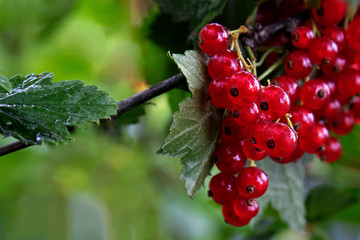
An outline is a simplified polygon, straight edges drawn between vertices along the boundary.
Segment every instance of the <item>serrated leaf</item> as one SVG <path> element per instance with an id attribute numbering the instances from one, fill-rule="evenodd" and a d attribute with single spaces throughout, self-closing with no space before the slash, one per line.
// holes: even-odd
<path id="1" fill-rule="evenodd" d="M 204 24 L 210 21 L 217 16 L 221 14 L 227 2 L 223 0 L 157 0 L 158 4 L 159 4 L 162 11 L 171 15 L 175 21 L 189 21 L 192 27 L 194 28 Z"/>
<path id="2" fill-rule="evenodd" d="M 97 121 L 101 118 L 107 118 L 111 115 L 116 113 L 117 107 L 116 101 L 109 97 L 107 92 L 99 91 L 96 86 L 84 86 L 83 82 L 79 80 L 52 82 L 53 76 L 51 73 L 43 73 L 39 75 L 31 74 L 24 77 L 17 75 L 10 79 L 10 81 L 14 87 L 9 93 L 0 98 L 0 131 L 5 136 L 12 136 L 28 144 L 38 144 L 44 141 L 52 143 L 67 141 L 69 138 L 69 133 L 66 126 L 72 126 L 79 125 L 84 123 Z"/>
<path id="3" fill-rule="evenodd" d="M 303 231 L 306 223 L 305 218 L 305 208 L 304 204 L 305 198 L 304 182 L 305 176 L 305 159 L 301 159 L 296 162 L 287 164 L 280 164 L 276 163 L 270 159 L 268 158 L 256 163 L 256 165 L 265 171 L 269 177 L 269 186 L 265 194 L 257 200 L 259 204 L 259 211 L 258 215 L 254 220 L 253 225 L 259 219 L 267 205 L 271 204 L 275 210 L 277 210 L 281 219 L 286 223 L 294 230 Z"/>
<path id="4" fill-rule="evenodd" d="M 222 111 L 212 105 L 208 97 L 207 86 L 210 80 L 206 70 L 207 57 L 201 53 L 193 51 L 187 51 L 184 55 L 174 54 L 173 58 L 182 72 L 185 76 L 188 82 L 192 97 L 186 99 L 179 104 L 179 111 L 174 114 L 169 136 L 166 138 L 164 143 L 158 151 L 159 154 L 168 154 L 172 157 L 182 156 L 181 162 L 183 166 L 181 178 L 184 182 L 189 196 L 194 197 L 203 184 L 213 165 L 212 156 L 216 145 L 222 118 Z"/>
<path id="5" fill-rule="evenodd" d="M 0 76 L 0 93 L 2 93 L 2 94 L 10 91 L 12 87 L 10 81 L 5 77 L 1 75 Z"/>

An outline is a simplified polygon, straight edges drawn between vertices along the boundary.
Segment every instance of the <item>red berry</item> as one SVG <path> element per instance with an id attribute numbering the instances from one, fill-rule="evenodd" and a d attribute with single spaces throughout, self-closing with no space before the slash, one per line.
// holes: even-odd
<path id="1" fill-rule="evenodd" d="M 256 216 L 258 212 L 259 209 L 257 201 L 253 199 L 251 199 L 243 198 L 245 197 L 238 195 L 233 204 L 234 211 L 238 217 L 245 220 L 250 219 Z"/>
<path id="2" fill-rule="evenodd" d="M 231 108 L 232 104 L 228 98 L 227 91 L 226 92 L 227 88 L 228 79 L 226 78 L 219 78 L 211 81 L 208 87 L 208 90 L 211 101 L 211 103 L 215 106 L 219 108 Z"/>
<path id="3" fill-rule="evenodd" d="M 288 156 L 296 149 L 297 145 L 297 137 L 295 131 L 290 128 L 290 127 L 283 123 L 277 122 L 279 123 L 274 123 L 268 127 L 268 128 L 264 133 L 265 147 L 266 145 L 265 151 L 270 155 L 274 157 L 284 157 Z"/>
<path id="4" fill-rule="evenodd" d="M 290 53 L 286 58 L 284 62 L 284 67 L 285 71 L 289 76 L 294 78 L 297 79 L 303 79 L 308 76 L 311 72 L 313 68 L 313 65 L 311 61 L 307 52 L 298 50 Z"/>
<path id="5" fill-rule="evenodd" d="M 341 104 L 339 100 L 335 98 L 333 98 L 325 107 L 321 109 L 316 112 L 316 115 L 321 118 L 324 118 L 331 119 L 337 116 L 341 111 Z"/>
<path id="6" fill-rule="evenodd" d="M 229 175 L 224 173 L 218 173 L 211 178 L 209 185 L 209 190 L 208 194 L 210 198 L 211 196 L 215 202 L 219 204 L 232 204 L 238 194 L 235 185 L 235 179 L 236 179 L 233 175 Z"/>
<path id="7" fill-rule="evenodd" d="M 352 21 L 351 21 L 347 29 L 346 28 L 347 39 L 350 46 L 357 51 L 359 51 L 360 49 L 360 18 L 356 18 Z"/>
<path id="8" fill-rule="evenodd" d="M 347 68 L 339 75 L 337 79 L 336 84 L 337 89 L 340 94 L 346 97 L 350 97 L 354 96 L 359 93 L 360 93 L 360 71 L 355 69 L 349 68 Z"/>
<path id="9" fill-rule="evenodd" d="M 329 25 L 338 24 L 345 16 L 347 8 L 347 5 L 345 0 L 321 0 L 320 3 L 320 8 L 312 8 L 312 14 L 316 22 L 321 24 L 324 25 Z"/>
<path id="10" fill-rule="evenodd" d="M 245 71 L 241 71 L 230 77 L 230 79 L 228 85 L 228 95 L 231 102 L 238 105 L 246 105 L 255 101 L 256 101 L 258 93 L 260 89 L 260 85 L 259 81 L 252 73 Z"/>
<path id="11" fill-rule="evenodd" d="M 242 126 L 236 123 L 233 119 L 231 114 L 228 114 L 223 120 L 221 126 L 221 130 L 223 135 L 222 137 L 222 141 L 239 143 L 243 140 L 247 138 L 249 136 L 250 132 L 249 128 L 246 126 Z"/>
<path id="12" fill-rule="evenodd" d="M 225 27 L 219 24 L 215 23 L 212 23 L 205 25 L 201 30 L 198 37 L 198 43 L 202 51 L 206 54 L 211 56 L 219 52 L 224 51 L 226 50 L 229 44 L 229 35 Z"/>
<path id="13" fill-rule="evenodd" d="M 326 145 L 329 140 L 330 135 L 328 129 L 324 125 L 320 123 L 316 123 L 313 129 L 312 130 L 306 137 L 299 139 L 300 148 L 309 153 L 315 153 L 324 151 Z"/>
<path id="14" fill-rule="evenodd" d="M 301 157 L 303 156 L 304 152 L 299 146 L 299 144 L 297 144 L 297 146 L 295 150 L 288 156 L 284 157 L 274 157 L 270 156 L 271 159 L 275 162 L 281 164 L 285 164 L 296 161 L 297 160 Z"/>
<path id="15" fill-rule="evenodd" d="M 309 47 L 311 40 L 315 38 L 315 36 L 312 30 L 309 28 L 305 26 L 299 26 L 292 32 L 291 37 L 291 41 L 294 46 L 295 47 L 299 49 L 305 49 L 309 48 Z"/>
<path id="16" fill-rule="evenodd" d="M 232 112 L 232 116 L 235 121 L 236 122 L 241 125 L 246 126 L 255 124 L 256 120 L 257 121 L 259 114 L 258 106 L 257 106 L 255 102 L 245 105 L 241 106 L 235 105 L 234 104 L 231 110 Z"/>
<path id="17" fill-rule="evenodd" d="M 344 69 L 346 65 L 346 61 L 345 57 L 341 56 L 337 56 L 335 59 L 328 64 L 327 65 L 323 65 L 321 68 L 326 75 L 330 77 L 335 77 L 339 76 Z"/>
<path id="18" fill-rule="evenodd" d="M 267 153 L 265 150 L 261 150 L 254 146 L 255 145 L 251 142 L 250 138 L 248 138 L 243 141 L 243 152 L 246 157 L 252 160 L 256 161 L 264 159 L 268 154 Z"/>
<path id="19" fill-rule="evenodd" d="M 328 162 L 331 163 L 336 161 L 341 157 L 342 153 L 342 146 L 340 142 L 337 138 L 333 137 L 330 137 L 329 142 L 326 144 L 325 149 L 324 151 L 318 154 L 318 155 L 322 161 Z"/>
<path id="20" fill-rule="evenodd" d="M 232 175 L 236 174 L 241 171 L 241 169 L 245 166 L 246 162 L 246 156 L 243 154 L 242 149 L 240 143 L 236 144 L 237 143 L 225 143 L 221 142 L 216 148 L 213 158 L 216 165 L 219 170 L 224 173 Z"/>
<path id="21" fill-rule="evenodd" d="M 264 137 L 264 133 L 268 127 L 272 124 L 272 121 L 261 119 L 259 119 L 252 128 L 250 135 L 250 139 L 251 143 L 253 143 L 254 146 L 261 150 L 264 150 L 265 148 L 265 141 L 263 141 Z"/>
<path id="22" fill-rule="evenodd" d="M 257 102 L 259 109 L 260 113 L 260 117 L 267 120 L 277 120 L 277 119 L 282 117 L 283 116 L 289 111 L 291 104 L 289 97 L 281 87 L 272 85 L 270 85 L 263 88 L 259 91 L 259 94 Z"/>
<path id="23" fill-rule="evenodd" d="M 316 38 L 310 43 L 309 50 L 309 56 L 312 61 L 313 62 L 319 65 L 326 65 L 328 64 L 335 59 L 338 53 L 338 49 L 337 44 L 330 39 L 326 37 L 318 37 L 320 38 Z"/>
<path id="24" fill-rule="evenodd" d="M 300 92 L 300 97 L 302 101 L 305 106 L 311 109 L 318 109 L 322 108 L 326 106 L 330 100 L 330 90 L 327 84 L 323 81 L 319 79 L 314 79 L 307 81 L 303 86 Z"/>
<path id="25" fill-rule="evenodd" d="M 239 192 L 243 197 L 248 198 L 257 198 L 263 195 L 266 191 L 268 187 L 268 177 L 266 173 L 264 171 L 257 167 L 246 167 L 240 172 L 236 179 L 236 186 Z"/>
<path id="26" fill-rule="evenodd" d="M 354 117 L 356 123 L 360 123 L 360 97 L 357 97 L 351 101 L 349 108 L 349 110 L 353 113 Z"/>
<path id="27" fill-rule="evenodd" d="M 343 50 L 345 48 L 346 44 L 346 42 L 345 31 L 341 28 L 335 25 L 331 25 L 333 26 L 328 26 L 323 30 L 322 31 L 323 36 L 327 37 L 336 43 L 339 49 L 339 50 Z"/>
<path id="28" fill-rule="evenodd" d="M 295 105 L 298 100 L 299 100 L 300 96 L 300 88 L 298 82 L 293 78 L 289 76 L 285 75 L 281 75 L 276 77 L 271 81 L 271 84 L 281 87 L 289 97 L 292 105 Z"/>
<path id="29" fill-rule="evenodd" d="M 238 226 L 238 227 L 247 225 L 250 221 L 252 219 L 246 219 L 244 220 L 237 215 L 234 210 L 233 205 L 233 204 L 222 205 L 222 214 L 224 218 L 225 222 L 226 222 L 234 226 Z"/>
<path id="30" fill-rule="evenodd" d="M 238 72 L 242 70 L 243 70 L 243 64 L 238 60 L 238 56 L 236 52 L 230 50 L 226 50 L 226 51 L 219 52 L 215 54 L 215 55 L 211 57 L 208 63 L 208 72 L 211 78 L 214 79 L 220 78 L 229 77 Z"/>
<path id="31" fill-rule="evenodd" d="M 334 118 L 330 121 L 330 129 L 335 133 L 339 135 L 345 135 L 351 132 L 354 127 L 355 122 L 353 114 L 351 111 L 347 111 L 343 110 Z"/>
<path id="32" fill-rule="evenodd" d="M 314 115 L 311 110 L 306 107 L 301 105 L 297 105 L 290 112 L 292 117 L 290 119 L 294 128 L 294 129 L 297 133 L 299 138 L 302 138 L 306 136 L 313 128 L 315 124 L 315 119 Z M 282 121 L 286 123 L 286 119 Z"/>

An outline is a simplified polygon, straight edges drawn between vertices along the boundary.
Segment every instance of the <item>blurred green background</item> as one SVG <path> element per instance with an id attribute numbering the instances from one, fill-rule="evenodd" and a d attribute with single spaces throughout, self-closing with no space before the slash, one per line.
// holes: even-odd
<path id="1" fill-rule="evenodd" d="M 331 186 L 331 191 L 325 191 L 317 197 L 326 199 L 329 192 L 334 192 L 332 188 L 339 190 L 339 194 L 330 199 L 351 199 L 336 209 L 324 209 L 325 213 L 332 216 L 324 220 L 314 219 L 307 233 L 296 233 L 288 229 L 269 208 L 267 216 L 277 222 L 268 228 L 235 228 L 228 225 L 222 220 L 220 207 L 207 198 L 206 188 L 202 189 L 193 201 L 189 198 L 180 179 L 181 167 L 179 160 L 154 154 L 168 133 L 173 111 L 177 110 L 177 104 L 189 94 L 181 90 L 173 90 L 122 116 L 115 124 L 103 123 L 99 126 L 91 125 L 75 129 L 72 142 L 56 146 L 48 145 L 31 147 L 0 158 L 0 239 L 29 240 L 65 239 L 72 240 L 135 239 L 338 239 L 339 234 L 346 239 L 358 239 L 360 235 L 359 224 L 360 204 L 359 200 L 360 168 L 359 126 L 351 135 L 343 138 L 345 154 L 341 162 L 334 167 L 315 161 L 309 171 L 308 188 L 325 183 Z M 81 79 L 87 84 L 97 85 L 117 100 L 121 100 L 178 72 L 175 66 L 167 56 L 167 51 L 181 53 L 186 49 L 193 48 L 187 37 L 191 30 L 186 23 L 174 23 L 169 15 L 163 14 L 157 5 L 147 0 L 0 0 L 0 60 L 1 74 L 7 77 L 17 74 L 40 73 L 44 71 L 54 72 L 55 81 Z M 1 145 L 14 141 L 14 138 L 1 139 Z"/>

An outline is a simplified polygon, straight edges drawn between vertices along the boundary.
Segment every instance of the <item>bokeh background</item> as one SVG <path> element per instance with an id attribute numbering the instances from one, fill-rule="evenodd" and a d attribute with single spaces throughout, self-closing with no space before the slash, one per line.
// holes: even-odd
<path id="1" fill-rule="evenodd" d="M 167 135 L 177 104 L 190 94 L 182 90 L 175 89 L 127 113 L 114 124 L 90 125 L 74 129 L 72 141 L 67 144 L 30 147 L 0 158 L 0 240 L 45 240 L 162 239 L 337 239 L 360 239 L 360 199 L 360 163 L 359 126 L 350 135 L 342 138 L 344 146 L 344 156 L 340 163 L 330 166 L 315 160 L 309 165 L 307 186 L 309 190 L 320 183 L 331 184 L 330 191 L 323 190 L 317 199 L 348 199 L 335 209 L 327 204 L 324 210 L 327 219 L 313 219 L 313 224 L 309 224 L 307 233 L 297 233 L 290 230 L 278 219 L 274 229 L 235 228 L 223 223 L 220 207 L 208 199 L 205 187 L 193 200 L 188 197 L 180 179 L 181 167 L 179 159 L 172 159 L 154 154 Z M 55 81 L 81 79 L 87 84 L 93 84 L 109 92 L 112 97 L 119 101 L 177 73 L 176 65 L 168 58 L 168 52 L 181 53 L 194 47 L 188 37 L 192 32 L 187 22 L 174 22 L 170 16 L 162 12 L 156 3 L 148 0 L 0 0 L 0 60 L 1 74 L 8 77 L 18 74 L 39 73 L 46 71 L 55 73 Z M 0 140 L 1 146 L 15 140 L 10 138 Z M 277 220 L 277 214 L 270 210 L 267 215 Z M 225 9 L 231 17 L 232 6 L 228 4 Z M 239 17 L 233 25 L 240 24 L 245 17 Z M 250 9 L 254 6 L 249 0 L 244 6 Z M 338 195 L 328 196 L 335 188 Z"/>

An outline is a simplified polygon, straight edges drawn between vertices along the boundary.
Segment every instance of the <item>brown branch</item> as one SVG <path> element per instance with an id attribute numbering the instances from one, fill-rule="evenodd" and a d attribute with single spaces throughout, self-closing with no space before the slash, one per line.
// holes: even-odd
<path id="1" fill-rule="evenodd" d="M 28 147 L 33 145 L 28 145 L 20 141 L 16 141 L 16 142 L 11 143 L 0 147 L 0 156 L 1 156 L 17 151 Z"/>
<path id="2" fill-rule="evenodd" d="M 117 114 L 112 116 L 111 115 L 111 119 L 116 119 L 120 117 L 123 113 L 157 96 L 169 91 L 182 85 L 186 85 L 186 81 L 185 77 L 181 74 L 177 74 L 145 90 L 130 97 L 119 102 L 118 103 L 118 107 Z"/>
<path id="3" fill-rule="evenodd" d="M 298 24 L 304 20 L 309 17 L 309 11 L 305 10 L 298 13 L 293 16 L 286 19 L 284 21 L 268 25 L 264 27 L 260 25 L 256 25 L 251 31 L 245 34 L 241 34 L 239 38 L 243 44 L 252 48 L 259 46 L 270 37 L 274 35 L 283 30 L 290 32 L 294 30 Z M 116 115 L 111 116 L 111 119 L 116 119 L 120 117 L 124 112 L 128 111 L 145 102 L 155 97 L 171 90 L 178 87 L 186 86 L 186 81 L 185 77 L 181 74 L 177 74 L 145 90 L 119 102 L 118 103 L 118 109 Z M 19 141 L 14 142 L 0 147 L 0 156 L 1 156 L 32 146 Z"/>

